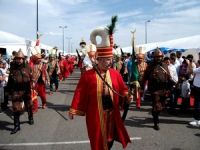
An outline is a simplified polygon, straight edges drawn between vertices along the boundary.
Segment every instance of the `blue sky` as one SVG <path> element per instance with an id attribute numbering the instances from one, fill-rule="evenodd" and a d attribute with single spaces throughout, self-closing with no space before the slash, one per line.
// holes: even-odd
<path id="1" fill-rule="evenodd" d="M 130 31 L 136 29 L 136 44 L 141 44 L 145 42 L 145 21 L 150 20 L 152 21 L 147 24 L 148 42 L 153 42 L 170 40 L 178 38 L 200 34 L 200 0 L 39 0 L 39 30 L 43 35 L 41 38 L 42 43 L 62 48 L 62 30 L 58 26 L 68 26 L 65 30 L 65 36 L 73 38 L 70 41 L 73 48 L 78 48 L 80 41 L 83 37 L 88 44 L 90 42 L 89 37 L 92 30 L 97 27 L 101 26 L 105 26 L 110 23 L 110 20 L 113 15 L 118 15 L 119 19 L 117 25 L 117 30 L 114 36 L 114 42 L 123 47 L 130 46 L 131 40 L 131 35 Z M 35 40 L 36 26 L 36 0 L 0 0 L 0 20 L 1 18 L 0 30 L 16 34 L 31 40 Z M 69 40 L 65 39 L 65 48 L 68 48 Z"/>

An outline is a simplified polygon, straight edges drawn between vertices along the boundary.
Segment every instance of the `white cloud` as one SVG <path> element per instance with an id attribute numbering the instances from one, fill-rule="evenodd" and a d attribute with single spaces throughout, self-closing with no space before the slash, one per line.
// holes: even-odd
<path id="1" fill-rule="evenodd" d="M 61 0 L 63 3 L 73 5 L 77 5 L 83 3 L 89 2 L 89 0 Z"/>
<path id="2" fill-rule="evenodd" d="M 172 13 L 172 15 L 179 17 L 186 18 L 193 18 L 194 20 L 194 18 L 199 20 L 200 23 L 200 6 L 198 7 L 194 7 L 189 9 L 178 11 Z"/>
<path id="3" fill-rule="evenodd" d="M 155 0 L 153 1 L 161 5 L 162 6 L 158 8 L 158 9 L 166 11 L 176 10 L 179 9 L 183 9 L 189 7 L 195 6 L 200 4 L 200 1 L 198 0 L 189 0 L 191 1 L 185 0 Z"/>
<path id="4" fill-rule="evenodd" d="M 155 3 L 162 4 L 167 2 L 169 0 L 154 0 Z"/>
<path id="5" fill-rule="evenodd" d="M 65 36 L 69 36 L 72 37 L 72 42 L 74 43 L 74 47 L 78 47 L 82 36 L 88 43 L 89 41 L 90 32 L 95 28 L 99 26 L 105 26 L 110 23 L 111 16 L 116 13 L 119 17 L 119 21 L 117 24 L 117 30 L 115 34 L 115 42 L 122 46 L 129 46 L 131 43 L 131 35 L 130 31 L 135 28 L 137 29 L 136 36 L 136 43 L 140 44 L 144 43 L 144 24 L 145 20 L 150 19 L 151 21 L 148 25 L 148 42 L 159 41 L 163 41 L 172 39 L 196 34 L 200 34 L 199 24 L 200 24 L 200 0 L 154 0 L 156 5 L 149 5 L 149 9 L 141 7 L 127 7 L 127 4 L 132 4 L 132 2 L 120 0 L 107 1 L 105 0 L 61 0 L 57 1 L 49 0 L 39 0 L 39 31 L 44 34 L 42 41 L 53 46 L 56 45 L 61 48 L 62 46 L 62 30 L 58 28 L 61 25 L 66 25 L 69 27 L 65 31 Z M 3 20 L 0 28 L 1 30 L 10 31 L 30 39 L 35 39 L 35 18 L 36 0 L 15 0 L 17 1 L 12 3 L 12 8 L 15 7 L 17 11 L 8 11 L 10 6 L 7 2 L 6 10 L 1 9 L 0 18 Z M 13 26 L 17 21 L 18 27 L 13 28 Z M 23 9 L 16 7 L 20 5 Z M 106 1 L 106 4 L 102 2 L 100 1 Z M 123 8 L 121 10 L 115 8 Z"/>
<path id="6" fill-rule="evenodd" d="M 132 16 L 140 15 L 142 12 L 138 10 L 134 11 L 132 11 L 119 14 L 119 18 L 134 17 Z"/>
<path id="7" fill-rule="evenodd" d="M 56 36 L 61 36 L 62 34 L 63 33 L 55 32 L 50 32 L 52 31 L 44 33 L 43 34 L 43 35 L 47 35 Z"/>
<path id="8" fill-rule="evenodd" d="M 41 6 L 47 6 L 47 8 L 50 4 L 51 6 L 51 4 L 50 0 L 38 0 L 38 5 Z M 36 0 L 17 0 L 20 1 L 23 3 L 31 5 L 35 5 L 36 7 Z"/>

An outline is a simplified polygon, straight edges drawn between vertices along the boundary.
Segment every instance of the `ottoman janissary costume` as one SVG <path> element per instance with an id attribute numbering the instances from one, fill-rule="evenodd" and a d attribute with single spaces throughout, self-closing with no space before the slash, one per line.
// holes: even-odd
<path id="1" fill-rule="evenodd" d="M 25 62 L 25 58 L 23 52 L 20 50 L 16 53 L 15 60 L 11 68 L 10 69 L 10 73 L 7 86 L 8 86 L 9 94 L 11 96 L 12 104 L 14 119 L 14 128 L 11 132 L 11 134 L 14 134 L 20 130 L 20 115 L 23 110 L 24 110 L 24 105 L 28 113 L 29 124 L 33 125 L 33 115 L 32 110 L 31 91 L 32 75 L 31 68 Z"/>
<path id="2" fill-rule="evenodd" d="M 60 72 L 60 73 L 59 77 L 60 75 L 59 79 L 61 80 L 64 80 L 69 77 L 70 73 L 69 70 L 69 66 L 66 58 L 64 57 L 66 56 L 61 55 L 60 58 L 59 62 Z"/>
<path id="3" fill-rule="evenodd" d="M 80 43 L 80 50 L 78 51 L 77 49 L 78 61 L 78 67 L 80 68 L 81 72 L 83 71 L 84 73 L 84 67 L 83 69 L 84 65 L 83 67 L 83 61 L 86 54 L 86 42 L 82 39 Z"/>
<path id="4" fill-rule="evenodd" d="M 40 97 L 42 101 L 42 108 L 45 109 L 46 107 L 46 87 L 45 85 L 50 83 L 49 74 L 48 76 L 47 69 L 47 64 L 42 62 L 42 58 L 40 53 L 38 49 L 37 50 L 37 46 L 34 51 L 32 51 L 33 56 L 32 57 L 33 64 L 32 66 L 33 80 L 34 84 L 33 85 L 33 89 L 36 90 L 36 91 Z M 35 105 L 33 106 L 37 108 L 38 106 L 34 106 L 37 105 L 38 104 L 33 104 Z"/>
<path id="5" fill-rule="evenodd" d="M 113 43 L 111 34 L 109 38 L 108 28 L 100 28 L 93 31 L 90 37 L 92 43 L 96 45 L 97 49 L 97 57 L 98 65 L 92 69 L 86 71 L 82 74 L 76 89 L 71 106 L 69 113 L 69 116 L 72 120 L 74 115 L 86 116 L 86 121 L 88 133 L 92 150 L 107 150 L 111 149 L 114 141 L 120 142 L 125 149 L 130 139 L 126 130 L 122 118 L 121 120 L 120 111 L 121 104 L 128 101 L 128 89 L 124 83 L 122 78 L 119 72 L 111 68 L 113 55 L 112 52 Z M 102 37 L 102 43 L 97 46 L 96 39 L 97 34 Z"/>
<path id="6" fill-rule="evenodd" d="M 166 101 L 166 96 L 169 96 L 169 92 L 172 87 L 173 83 L 172 79 L 170 78 L 170 74 L 168 69 L 164 64 L 163 66 L 162 60 L 164 55 L 163 54 L 160 50 L 158 47 L 154 52 L 154 58 L 153 63 L 147 66 L 147 68 L 144 74 L 143 84 L 146 81 L 148 81 L 148 90 L 150 91 L 152 99 L 152 113 L 154 124 L 154 128 L 155 130 L 159 130 L 159 125 L 158 127 L 159 121 L 159 115 L 165 105 Z"/>
<path id="7" fill-rule="evenodd" d="M 59 84 L 59 80 L 60 68 L 57 60 L 55 56 L 56 55 L 50 55 L 49 58 L 50 59 L 48 65 L 48 72 L 50 79 L 50 91 L 53 92 L 53 84 L 55 84 L 55 91 L 59 90 L 58 89 Z"/>
<path id="8" fill-rule="evenodd" d="M 144 59 L 145 55 L 141 52 L 143 51 L 138 51 L 140 52 L 136 55 L 137 61 L 137 65 L 138 73 L 139 77 L 138 75 L 138 81 L 140 85 L 140 87 L 138 89 L 138 98 L 136 100 L 136 107 L 139 108 L 140 108 L 141 102 L 141 98 L 143 98 L 143 90 L 145 85 L 143 83 L 143 79 L 144 73 L 147 67 L 147 63 L 145 61 L 145 57 Z"/>

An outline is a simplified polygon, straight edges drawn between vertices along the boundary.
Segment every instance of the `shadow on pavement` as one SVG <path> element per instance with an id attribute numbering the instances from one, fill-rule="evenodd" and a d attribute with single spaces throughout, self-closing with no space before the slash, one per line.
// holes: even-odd
<path id="1" fill-rule="evenodd" d="M 127 118 L 127 120 L 125 120 L 125 125 L 133 127 L 138 127 L 142 128 L 147 127 L 151 127 L 154 125 L 147 125 L 149 124 L 153 124 L 153 120 L 152 118 L 144 117 L 138 117 L 134 116 L 134 117 Z M 178 120 L 170 119 L 166 119 L 160 118 L 159 121 L 160 123 L 165 124 L 186 124 L 189 122 L 187 121 Z"/>
<path id="2" fill-rule="evenodd" d="M 0 121 L 0 130 L 4 130 L 11 131 L 12 130 L 14 125 L 13 121 L 11 122 L 4 121 Z M 20 121 L 20 124 L 26 124 L 24 123 L 28 124 L 28 118 L 27 121 Z M 11 128 L 7 126 L 13 126 Z M 1 150 L 1 149 L 0 148 L 0 150 Z"/>
<path id="3" fill-rule="evenodd" d="M 128 117 L 126 121 L 125 119 L 125 125 L 127 126 L 134 127 L 147 128 L 151 128 L 154 126 L 152 125 L 147 125 L 154 122 L 153 121 L 152 118 L 144 118 L 140 117 L 142 118 L 138 117 L 134 117 L 134 120 L 133 117 L 129 118 Z"/>
<path id="4" fill-rule="evenodd" d="M 7 126 L 12 126 L 13 124 L 13 123 L 5 121 L 0 121 L 0 130 L 3 130 L 12 131 L 10 130 L 14 129 Z M 1 150 L 1 149 L 0 148 L 0 150 Z"/>
<path id="5" fill-rule="evenodd" d="M 187 128 L 194 129 L 200 129 L 200 127 L 198 127 L 192 126 L 188 124 L 190 122 L 187 122 Z M 196 135 L 196 136 L 200 136 L 200 133 Z"/>
<path id="6" fill-rule="evenodd" d="M 79 77 L 70 77 L 66 79 L 66 81 L 69 80 L 79 80 L 81 78 Z"/>
<path id="7" fill-rule="evenodd" d="M 68 90 L 58 90 L 58 92 L 65 93 L 74 93 L 76 91 L 74 90 L 66 89 Z"/>
<path id="8" fill-rule="evenodd" d="M 13 113 L 11 109 L 9 108 L 4 111 L 4 112 L 9 118 L 13 120 Z"/>
<path id="9" fill-rule="evenodd" d="M 4 148 L 0 148 L 0 150 L 11 150 L 13 149 Z"/>
<path id="10" fill-rule="evenodd" d="M 66 114 L 67 112 L 68 111 L 69 111 L 70 106 L 68 105 L 54 104 L 49 102 L 47 102 L 47 107 L 48 109 L 52 109 L 57 113 L 61 116 L 59 117 L 61 117 L 65 120 L 69 120 L 66 118 Z M 65 114 L 64 116 L 61 112 L 66 112 L 66 113 L 63 114 Z"/>

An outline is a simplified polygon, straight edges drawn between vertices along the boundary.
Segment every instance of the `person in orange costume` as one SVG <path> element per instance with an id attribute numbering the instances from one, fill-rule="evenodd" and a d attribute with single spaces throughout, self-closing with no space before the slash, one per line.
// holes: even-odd
<path id="1" fill-rule="evenodd" d="M 72 103 L 69 112 L 69 118 L 73 119 L 75 115 L 86 116 L 86 121 L 88 133 L 92 150 L 110 150 L 113 144 L 114 140 L 120 142 L 124 149 L 130 141 L 130 139 L 120 115 L 120 108 L 123 103 L 129 102 L 128 89 L 124 83 L 122 78 L 119 72 L 111 68 L 112 62 L 112 48 L 111 44 L 108 45 L 104 45 L 104 47 L 97 45 L 97 66 L 90 70 L 86 71 L 82 74 L 78 84 L 76 88 Z M 106 30 L 98 31 L 99 32 L 103 32 L 107 33 Z M 91 40 L 92 44 L 97 44 Z M 105 80 L 109 85 L 109 86 L 104 82 Z M 100 78 L 103 77 L 104 81 Z M 113 88 L 116 92 L 112 91 Z M 90 35 L 93 36 L 93 34 Z"/>

